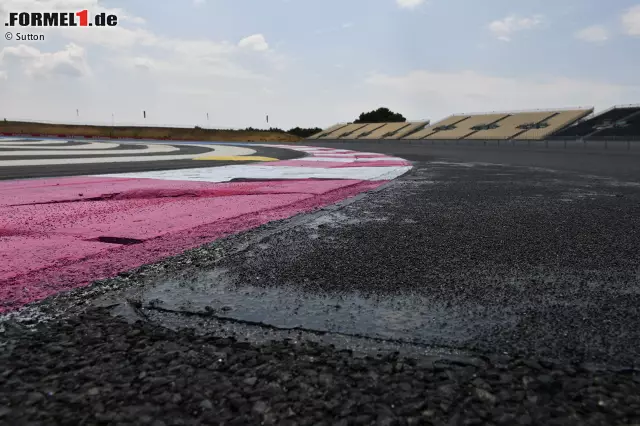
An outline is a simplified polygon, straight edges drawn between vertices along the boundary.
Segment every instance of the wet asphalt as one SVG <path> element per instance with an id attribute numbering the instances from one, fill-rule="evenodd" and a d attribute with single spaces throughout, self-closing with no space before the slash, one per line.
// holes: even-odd
<path id="1" fill-rule="evenodd" d="M 53 424 L 84 420 L 85 424 L 447 424 L 634 424 L 640 421 L 640 376 L 635 368 L 640 354 L 639 269 L 640 157 L 615 153 L 568 153 L 440 147 L 364 145 L 356 143 L 339 147 L 395 154 L 415 162 L 412 172 L 378 190 L 315 213 L 270 224 L 37 304 L 5 323 L 0 358 L 6 367 L 0 387 L 0 419 L 12 424 Z"/>

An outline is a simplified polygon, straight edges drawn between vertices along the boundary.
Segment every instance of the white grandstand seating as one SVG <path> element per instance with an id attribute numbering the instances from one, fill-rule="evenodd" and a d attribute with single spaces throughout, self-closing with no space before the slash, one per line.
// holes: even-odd
<path id="1" fill-rule="evenodd" d="M 317 139 L 338 139 L 343 136 L 355 131 L 367 125 L 363 123 L 355 124 L 351 123 L 332 132 Z"/>
<path id="2" fill-rule="evenodd" d="M 461 139 L 475 131 L 473 127 L 481 125 L 489 125 L 508 116 L 505 112 L 500 114 L 487 114 L 473 115 L 455 124 L 455 128 L 448 130 L 441 130 L 426 137 L 426 139 L 441 139 L 445 140 L 456 139 Z"/>
<path id="3" fill-rule="evenodd" d="M 401 139 L 407 135 L 417 130 L 421 129 L 429 124 L 429 121 L 423 121 L 419 122 L 415 122 L 407 123 L 409 124 L 393 134 L 382 138 L 388 140 L 394 140 Z"/>
<path id="4" fill-rule="evenodd" d="M 517 127 L 531 123 L 538 123 L 547 119 L 556 114 L 558 112 L 550 111 L 546 111 L 544 112 L 522 112 L 512 114 L 496 123 L 498 127 L 492 129 L 480 130 L 470 135 L 465 139 L 492 140 L 500 140 L 509 139 L 522 132 L 525 130 Z"/>
<path id="5" fill-rule="evenodd" d="M 593 113 L 593 108 L 589 109 L 579 109 L 575 110 L 559 111 L 544 122 L 549 126 L 542 128 L 528 130 L 514 137 L 514 139 L 521 140 L 541 140 L 555 133 L 569 125 Z"/>
<path id="6" fill-rule="evenodd" d="M 373 131 L 367 135 L 362 135 L 359 139 L 380 139 L 390 133 L 398 131 L 410 125 L 412 123 L 402 122 L 397 122 L 395 123 L 386 123 L 381 127 Z"/>
<path id="7" fill-rule="evenodd" d="M 459 122 L 468 118 L 468 116 L 462 115 L 455 115 L 444 119 L 417 132 L 408 135 L 403 139 L 408 139 L 413 140 L 422 139 L 436 132 L 435 128 L 436 129 L 442 126 L 454 125 Z"/>
<path id="8" fill-rule="evenodd" d="M 369 132 L 372 132 L 384 126 L 386 124 L 384 123 L 370 123 L 348 135 L 341 138 L 342 139 L 356 139 L 365 134 Z"/>
<path id="9" fill-rule="evenodd" d="M 324 134 L 328 134 L 333 132 L 347 125 L 347 123 L 338 123 L 328 128 L 323 130 L 320 132 L 309 137 L 308 139 L 317 139 Z"/>

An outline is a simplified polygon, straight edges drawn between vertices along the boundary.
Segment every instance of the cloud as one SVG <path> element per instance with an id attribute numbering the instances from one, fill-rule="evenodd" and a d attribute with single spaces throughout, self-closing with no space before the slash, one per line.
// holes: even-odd
<path id="1" fill-rule="evenodd" d="M 511 15 L 501 20 L 492 21 L 488 26 L 488 28 L 493 35 L 499 39 L 505 41 L 510 41 L 513 33 L 525 30 L 530 30 L 540 26 L 543 22 L 543 18 L 542 15 L 535 15 L 531 17 L 519 17 L 515 15 Z"/>
<path id="2" fill-rule="evenodd" d="M 133 58 L 133 66 L 136 68 L 144 70 L 150 70 L 154 68 L 155 62 L 153 59 L 146 57 L 137 57 Z"/>
<path id="3" fill-rule="evenodd" d="M 397 5 L 401 8 L 408 9 L 413 9 L 421 5 L 421 4 L 425 3 L 425 0 L 396 0 Z"/>
<path id="4" fill-rule="evenodd" d="M 83 48 L 71 42 L 62 50 L 55 52 L 42 52 L 35 47 L 22 44 L 17 46 L 5 47 L 0 53 L 0 63 L 8 66 L 14 64 L 19 64 L 23 67 L 27 76 L 41 76 L 46 77 L 56 75 L 65 75 L 75 77 L 81 77 L 89 74 L 90 70 L 86 60 L 86 52 Z"/>
<path id="5" fill-rule="evenodd" d="M 603 43 L 609 39 L 609 33 L 607 29 L 603 26 L 599 25 L 593 25 L 580 30 L 575 33 L 574 37 L 580 40 L 592 43 Z"/>
<path id="6" fill-rule="evenodd" d="M 244 38 L 238 43 L 238 47 L 251 49 L 257 51 L 265 51 L 269 49 L 269 46 L 265 38 L 262 34 L 255 34 Z"/>
<path id="7" fill-rule="evenodd" d="M 640 4 L 627 10 L 623 15 L 621 19 L 626 34 L 633 36 L 640 36 Z"/>
<path id="8" fill-rule="evenodd" d="M 587 106 L 599 105 L 606 106 L 626 102 L 630 99 L 640 97 L 640 86 L 626 86 L 604 82 L 562 77 L 532 77 L 510 78 L 484 74 L 473 71 L 463 71 L 447 73 L 424 70 L 418 70 L 402 75 L 392 75 L 373 73 L 365 80 L 365 92 L 375 93 L 377 101 L 401 106 L 403 110 L 414 116 L 424 116 L 425 112 L 439 119 L 451 113 L 460 113 Z"/>
<path id="9" fill-rule="evenodd" d="M 51 10 L 72 11 L 86 8 L 92 13 L 104 12 L 127 18 L 116 27 L 94 27 L 90 29 L 78 27 L 55 28 L 45 27 L 40 29 L 48 41 L 52 35 L 89 49 L 96 47 L 112 50 L 107 59 L 102 53 L 94 56 L 110 62 L 116 67 L 151 71 L 176 76 L 193 76 L 206 72 L 214 76 L 244 79 L 264 79 L 262 73 L 248 69 L 247 66 L 264 71 L 283 68 L 287 61 L 285 56 L 270 48 L 262 33 L 251 35 L 236 43 L 224 40 L 220 41 L 205 39 L 187 39 L 164 36 L 142 27 L 146 20 L 128 13 L 124 10 L 104 7 L 101 0 L 0 0 L 0 10 L 18 10 L 33 11 Z M 250 58 L 250 52 L 263 52 L 267 54 L 255 59 Z"/>
<path id="10" fill-rule="evenodd" d="M 205 4 L 206 2 L 206 0 L 193 0 L 194 5 L 198 6 L 201 5 Z"/>

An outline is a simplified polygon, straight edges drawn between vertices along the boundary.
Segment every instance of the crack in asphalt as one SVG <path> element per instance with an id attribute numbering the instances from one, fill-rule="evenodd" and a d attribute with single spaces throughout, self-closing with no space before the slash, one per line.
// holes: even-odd
<path id="1" fill-rule="evenodd" d="M 284 331 L 298 331 L 312 334 L 320 336 L 325 336 L 330 335 L 351 338 L 363 339 L 371 342 L 382 343 L 388 343 L 406 345 L 410 345 L 419 348 L 428 349 L 432 349 L 433 345 L 429 345 L 416 341 L 409 341 L 401 339 L 383 338 L 371 336 L 363 334 L 342 332 L 329 330 L 320 330 L 301 326 L 289 327 L 278 326 L 261 321 L 254 321 L 218 315 L 215 309 L 210 308 L 204 311 L 192 311 L 184 309 L 173 309 L 160 307 L 152 301 L 145 305 L 140 301 L 130 301 L 136 308 L 137 314 L 142 314 L 144 309 L 165 313 L 176 314 L 187 316 L 211 318 L 221 321 L 273 330 Z M 453 349 L 451 348 L 442 347 L 438 349 Z M 220 310 L 224 311 L 224 307 Z"/>

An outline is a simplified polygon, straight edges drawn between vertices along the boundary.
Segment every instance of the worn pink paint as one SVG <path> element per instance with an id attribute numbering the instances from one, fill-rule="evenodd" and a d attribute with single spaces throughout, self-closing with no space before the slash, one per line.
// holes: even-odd
<path id="1" fill-rule="evenodd" d="M 281 194 L 299 192 L 301 183 L 309 183 L 304 179 L 281 181 L 268 181 L 244 183 L 218 183 L 164 180 L 136 178 L 120 178 L 79 176 L 73 177 L 7 181 L 0 181 L 0 207 L 21 204 L 29 204 L 46 202 L 93 198 L 107 194 L 130 193 L 147 189 L 156 190 L 160 189 L 169 190 L 204 190 L 217 191 L 222 195 L 233 193 L 253 194 L 257 193 L 270 194 L 276 193 Z M 357 182 L 357 180 L 327 180 L 321 185 L 305 185 L 305 193 L 320 194 Z"/>
<path id="2" fill-rule="evenodd" d="M 355 158 L 353 159 L 362 158 L 384 158 L 389 156 L 382 154 L 355 154 L 347 153 L 349 154 L 331 153 L 320 153 L 316 155 L 314 152 L 314 157 L 329 158 Z"/>
<path id="3" fill-rule="evenodd" d="M 178 253 L 228 235 L 325 206 L 385 183 L 353 180 L 302 180 L 278 182 L 213 183 L 135 179 L 77 177 L 0 182 L 0 191 L 3 195 L 0 204 L 0 312 L 11 310 L 62 291 L 69 290 Z M 139 244 L 126 246 L 90 241 L 100 236 L 134 238 L 144 241 Z M 90 202 L 85 198 L 98 198 Z"/>
<path id="4" fill-rule="evenodd" d="M 343 163 L 340 165 L 334 166 L 334 168 L 363 167 L 403 167 L 411 165 L 408 162 L 399 160 L 381 160 L 377 161 L 365 161 L 357 162 Z"/>
<path id="5" fill-rule="evenodd" d="M 402 167 L 410 165 L 410 163 L 402 160 L 386 160 L 382 159 L 377 161 L 362 161 L 358 162 L 354 157 L 354 160 L 349 162 L 328 161 L 298 160 L 291 160 L 281 161 L 272 164 L 270 163 L 259 164 L 262 166 L 279 166 L 295 167 L 324 168 L 338 168 L 361 167 Z"/>
<path id="6" fill-rule="evenodd" d="M 278 167 L 282 166 L 293 167 L 299 167 L 322 168 L 331 168 L 343 166 L 346 164 L 353 164 L 353 162 L 348 163 L 335 161 L 324 161 L 302 160 L 285 160 L 272 163 L 267 162 L 259 165 L 262 166 L 274 166 Z"/>

